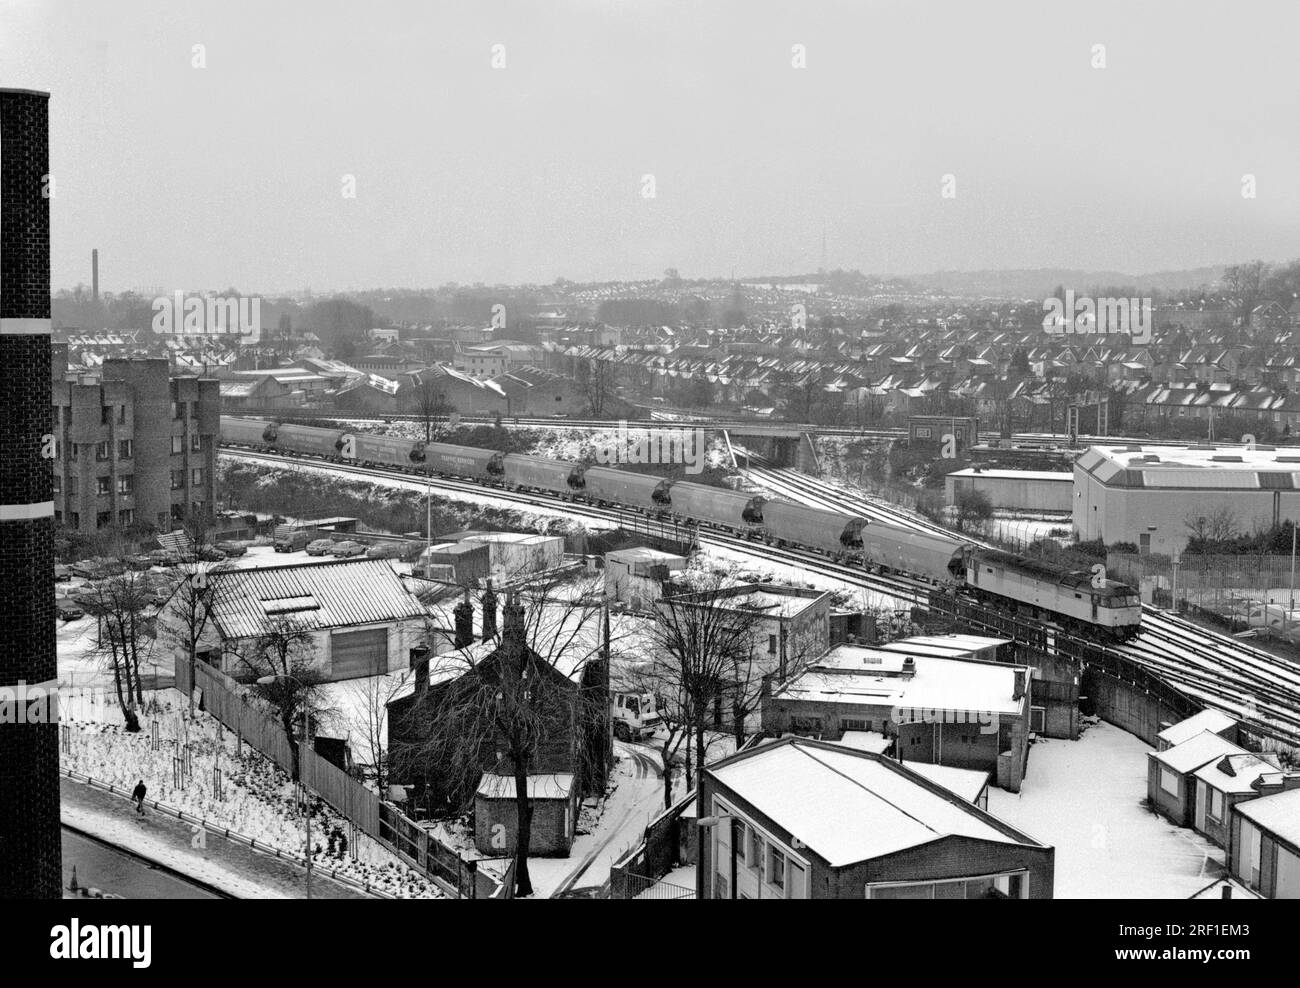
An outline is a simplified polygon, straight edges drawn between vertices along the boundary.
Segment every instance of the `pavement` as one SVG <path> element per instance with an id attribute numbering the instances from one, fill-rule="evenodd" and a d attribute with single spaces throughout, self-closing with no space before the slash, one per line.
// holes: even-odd
<path id="1" fill-rule="evenodd" d="M 239 898 L 306 898 L 306 872 L 302 866 L 229 840 L 212 830 L 200 835 L 197 827 L 146 806 L 146 816 L 139 816 L 131 800 L 66 778 L 61 779 L 61 813 L 65 824 Z M 314 868 L 311 880 L 311 898 L 332 899 L 363 899 L 371 896 L 335 882 Z"/>

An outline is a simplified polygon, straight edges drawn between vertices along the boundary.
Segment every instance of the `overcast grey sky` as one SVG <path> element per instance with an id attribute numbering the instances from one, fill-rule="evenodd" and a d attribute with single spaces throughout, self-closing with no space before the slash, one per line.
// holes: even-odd
<path id="1" fill-rule="evenodd" d="M 845 2 L 531 0 L 527 2 L 262 2 L 0 1 L 0 85 L 51 90 L 54 285 L 89 282 L 89 250 L 100 247 L 103 287 L 237 287 L 245 291 L 379 287 L 656 277 L 673 265 L 685 276 L 802 272 L 819 267 L 825 230 L 829 266 L 889 273 L 1056 266 L 1141 272 L 1300 254 L 1299 5 L 1291 0 Z M 1242 175 L 1256 176 L 1257 199 L 1242 198 Z M 806 69 L 792 68 L 792 45 L 805 45 Z M 941 179 L 955 175 L 956 199 L 941 198 Z M 1105 44 L 1106 68 L 1092 68 L 1093 44 Z M 193 45 L 205 45 L 206 68 L 192 68 Z M 343 175 L 356 176 L 356 198 L 342 196 Z M 655 198 L 642 196 L 644 174 L 655 176 Z M 491 67 L 496 44 L 505 46 L 505 68 Z"/>

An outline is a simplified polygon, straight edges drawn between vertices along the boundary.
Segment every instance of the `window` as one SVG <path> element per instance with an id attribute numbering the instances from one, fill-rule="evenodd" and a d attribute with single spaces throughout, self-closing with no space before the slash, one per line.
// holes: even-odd
<path id="1" fill-rule="evenodd" d="M 171 450 L 172 454 L 180 454 L 184 452 L 184 436 L 171 436 Z"/>
<path id="2" fill-rule="evenodd" d="M 52 478 L 52 490 L 54 494 L 61 494 L 61 478 L 59 474 L 54 474 Z"/>
<path id="3" fill-rule="evenodd" d="M 68 490 L 69 496 L 75 496 L 79 494 L 79 479 L 76 475 L 69 477 Z"/>
<path id="4" fill-rule="evenodd" d="M 110 459 L 111 453 L 111 445 L 109 441 L 104 441 L 96 444 L 95 451 L 96 459 L 101 461 Z"/>
<path id="5" fill-rule="evenodd" d="M 112 513 L 107 511 L 103 512 L 98 512 L 96 516 L 96 528 L 104 528 L 110 526 L 112 523 Z"/>
<path id="6" fill-rule="evenodd" d="M 128 439 L 118 441 L 118 460 L 128 460 L 133 458 L 133 441 Z"/>
<path id="7" fill-rule="evenodd" d="M 101 406 L 101 424 L 106 425 L 110 423 L 111 419 L 111 406 Z"/>
<path id="8" fill-rule="evenodd" d="M 69 513 L 70 525 L 73 529 L 80 529 L 80 515 L 76 512 Z"/>
<path id="9" fill-rule="evenodd" d="M 197 433 L 193 433 L 191 436 L 190 447 L 191 451 L 201 451 L 203 447 L 201 434 Z"/>
<path id="10" fill-rule="evenodd" d="M 126 424 L 127 418 L 127 409 L 125 405 L 118 406 L 117 423 L 120 424 Z"/>
<path id="11" fill-rule="evenodd" d="M 1222 821 L 1223 817 L 1224 803 L 1224 797 L 1222 792 L 1216 789 L 1210 788 L 1209 816 L 1216 821 Z"/>
<path id="12" fill-rule="evenodd" d="M 54 519 L 56 524 L 62 524 L 63 520 L 63 512 L 60 510 L 55 510 L 54 515 Z"/>
<path id="13" fill-rule="evenodd" d="M 184 504 L 173 504 L 170 509 L 171 513 L 171 519 L 174 521 L 179 521 L 184 519 Z"/>
<path id="14" fill-rule="evenodd" d="M 170 482 L 172 490 L 179 490 L 184 488 L 184 470 L 170 470 Z"/>
<path id="15" fill-rule="evenodd" d="M 203 484 L 203 474 L 204 472 L 202 468 L 194 468 L 191 472 L 192 485 L 199 486 Z"/>
<path id="16" fill-rule="evenodd" d="M 180 420 L 183 416 L 183 408 L 182 403 L 173 401 L 171 404 L 171 416 L 173 420 Z"/>
<path id="17" fill-rule="evenodd" d="M 97 495 L 107 495 L 111 493 L 111 477 L 96 477 L 96 483 L 97 489 L 96 491 Z"/>
<path id="18" fill-rule="evenodd" d="M 1160 788 L 1170 795 L 1177 797 L 1179 794 L 1179 781 L 1178 776 L 1167 768 L 1161 766 L 1159 770 L 1160 772 Z"/>
<path id="19" fill-rule="evenodd" d="M 123 475 L 118 478 L 117 490 L 119 494 L 128 495 L 133 493 L 133 475 Z"/>
<path id="20" fill-rule="evenodd" d="M 786 859 L 783 853 L 769 844 L 767 848 L 768 853 L 766 873 L 768 883 L 779 889 L 785 889 L 785 877 Z"/>
<path id="21" fill-rule="evenodd" d="M 763 842 L 757 830 L 746 823 L 745 827 L 746 839 L 746 848 L 745 863 L 752 870 L 761 872 Z"/>
<path id="22" fill-rule="evenodd" d="M 124 526 L 132 524 L 134 520 L 134 513 L 132 509 L 124 509 L 118 512 L 118 518 L 119 524 Z"/>
<path id="23" fill-rule="evenodd" d="M 768 635 L 768 653 L 774 656 L 777 652 L 777 642 L 778 640 L 776 635 Z"/>

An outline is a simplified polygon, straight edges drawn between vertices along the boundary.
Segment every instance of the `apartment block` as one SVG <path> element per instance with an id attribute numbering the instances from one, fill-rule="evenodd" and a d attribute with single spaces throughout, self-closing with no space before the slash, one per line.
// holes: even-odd
<path id="1" fill-rule="evenodd" d="M 53 460 L 54 520 L 66 528 L 87 533 L 116 526 L 147 525 L 168 531 L 189 516 L 215 511 L 216 493 L 215 469 L 219 430 L 220 397 L 218 380 L 190 377 L 171 377 L 167 359 L 108 359 L 94 373 L 69 373 L 65 346 L 54 345 L 51 359 L 56 456 Z"/>

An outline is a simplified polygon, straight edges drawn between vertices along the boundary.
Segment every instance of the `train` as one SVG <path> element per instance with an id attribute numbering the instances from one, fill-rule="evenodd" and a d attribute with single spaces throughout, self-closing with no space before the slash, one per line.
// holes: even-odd
<path id="1" fill-rule="evenodd" d="M 1122 642 L 1139 631 L 1142 607 L 1136 591 L 1099 573 L 1072 570 L 1054 563 L 981 547 L 953 535 L 902 528 L 854 514 L 735 490 L 613 468 L 469 447 L 233 416 L 221 416 L 222 445 L 293 455 L 317 456 L 340 462 L 432 474 L 515 490 L 529 490 L 713 527 L 771 544 L 807 548 L 875 572 L 905 575 L 1016 613 Z"/>

